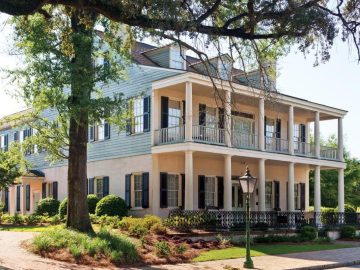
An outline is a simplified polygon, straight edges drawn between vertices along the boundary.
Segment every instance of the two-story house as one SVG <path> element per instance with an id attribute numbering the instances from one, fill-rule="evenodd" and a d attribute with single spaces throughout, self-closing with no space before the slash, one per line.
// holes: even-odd
<path id="1" fill-rule="evenodd" d="M 203 74 L 203 64 L 197 59 L 189 56 L 184 59 L 185 51 L 174 45 L 157 47 L 137 42 L 132 50 L 133 64 L 128 66 L 128 78 L 120 83 L 111 83 L 102 89 L 105 96 L 112 96 L 116 92 L 121 92 L 130 97 L 133 117 L 124 131 L 119 132 L 118 128 L 103 121 L 89 128 L 88 161 L 88 193 L 93 193 L 100 197 L 115 193 L 125 199 L 133 215 L 154 214 L 165 217 L 171 209 L 181 207 L 187 210 L 203 209 L 207 207 L 216 207 L 226 210 L 243 210 L 245 201 L 237 176 L 243 175 L 246 165 L 257 179 L 256 191 L 251 197 L 251 208 L 256 211 L 278 210 L 285 211 L 309 210 L 309 170 L 315 170 L 315 211 L 320 212 L 321 203 L 320 190 L 320 170 L 338 170 L 338 197 L 339 211 L 344 212 L 344 169 L 346 165 L 343 159 L 343 118 L 347 112 L 343 110 L 282 94 L 276 94 L 276 101 L 265 98 L 259 73 L 255 70 L 249 74 L 253 83 L 249 84 L 241 71 L 233 68 L 232 63 L 226 56 L 213 58 L 211 66 L 217 68 L 220 79 L 211 80 Z M 67 166 L 65 161 L 50 166 L 46 160 L 46 152 L 39 152 L 36 148 L 27 155 L 34 169 L 19 179 L 15 185 L 4 191 L 2 197 L 10 213 L 32 213 L 41 198 L 51 196 L 61 200 L 67 196 Z M 321 120 L 338 119 L 338 149 L 326 148 L 320 145 L 320 132 Z M 0 129 L 1 147 L 5 152 L 14 139 L 20 141 L 34 133 L 30 128 L 5 125 Z M 310 144 L 310 126 L 313 122 L 315 143 Z M 44 113 L 51 119 L 56 113 L 50 110 Z"/>

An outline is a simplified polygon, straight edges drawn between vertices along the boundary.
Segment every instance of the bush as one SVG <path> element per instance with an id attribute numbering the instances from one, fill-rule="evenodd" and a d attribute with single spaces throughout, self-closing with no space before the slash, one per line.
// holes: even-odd
<path id="1" fill-rule="evenodd" d="M 123 217 L 127 215 L 128 209 L 124 200 L 121 198 L 117 196 L 113 195 L 108 195 L 100 200 L 97 205 L 96 208 L 95 213 L 97 216 L 101 216 L 105 215 L 110 216 L 116 216 Z"/>
<path id="2" fill-rule="evenodd" d="M 150 232 L 154 234 L 161 235 L 165 235 L 166 233 L 166 227 L 160 223 L 155 223 L 157 224 L 153 224 L 150 229 Z"/>
<path id="3" fill-rule="evenodd" d="M 184 254 L 187 250 L 188 249 L 186 244 L 182 243 L 178 245 L 177 245 L 175 249 L 175 252 L 178 254 Z"/>
<path id="4" fill-rule="evenodd" d="M 345 204 L 344 207 L 344 212 L 347 213 L 356 213 L 356 209 L 357 210 L 355 206 L 349 204 Z M 338 211 L 338 207 L 337 206 L 336 211 Z"/>
<path id="5" fill-rule="evenodd" d="M 101 229 L 99 233 L 95 235 L 90 235 L 66 229 L 52 229 L 43 232 L 35 236 L 32 241 L 30 247 L 33 252 L 40 253 L 52 251 L 53 252 L 64 248 L 69 250 L 70 254 L 76 259 L 80 258 L 81 256 L 88 255 L 95 258 L 100 258 L 105 257 L 116 263 L 133 263 L 137 261 L 138 257 L 136 246 L 134 244 L 129 238 L 111 233 L 105 229 Z"/>
<path id="6" fill-rule="evenodd" d="M 59 208 L 60 202 L 57 200 L 47 197 L 49 198 L 45 198 L 39 201 L 38 206 L 37 204 L 36 214 L 41 215 L 43 215 L 47 213 L 49 216 L 53 216 L 57 214 L 59 210 Z"/>
<path id="7" fill-rule="evenodd" d="M 348 225 L 341 228 L 341 238 L 348 238 L 350 239 L 355 238 L 356 234 L 356 228 L 354 226 L 350 226 Z"/>
<path id="8" fill-rule="evenodd" d="M 32 214 L 25 217 L 25 223 L 29 225 L 35 225 L 41 223 L 42 218 L 40 218 L 42 217 L 35 214 Z"/>
<path id="9" fill-rule="evenodd" d="M 170 255 L 171 253 L 171 251 L 169 243 L 165 241 L 157 241 L 159 242 L 155 243 L 156 254 L 160 257 L 166 257 Z"/>
<path id="10" fill-rule="evenodd" d="M 139 238 L 144 237 L 150 231 L 142 224 L 135 224 L 129 228 L 129 231 L 130 235 Z"/>
<path id="11" fill-rule="evenodd" d="M 99 198 L 94 194 L 91 194 L 87 195 L 87 200 L 89 213 L 91 214 L 95 214 L 96 206 L 99 201 Z"/>
<path id="12" fill-rule="evenodd" d="M 23 215 L 19 214 L 16 213 L 15 215 L 11 216 L 9 216 L 8 221 L 8 223 L 15 225 L 21 225 L 25 223 L 25 217 Z"/>
<path id="13" fill-rule="evenodd" d="M 59 208 L 59 217 L 62 219 L 64 219 L 67 214 L 67 203 L 68 199 L 66 198 L 60 203 Z"/>
<path id="14" fill-rule="evenodd" d="M 317 229 L 314 227 L 309 226 L 305 226 L 300 229 L 300 236 L 301 240 L 306 241 L 311 241 L 317 238 Z"/>
<path id="15" fill-rule="evenodd" d="M 106 216 L 101 216 L 97 217 L 97 221 L 100 226 L 108 226 L 114 229 L 115 229 L 119 228 L 119 224 L 120 220 L 118 216 L 108 216 L 104 215 Z"/>

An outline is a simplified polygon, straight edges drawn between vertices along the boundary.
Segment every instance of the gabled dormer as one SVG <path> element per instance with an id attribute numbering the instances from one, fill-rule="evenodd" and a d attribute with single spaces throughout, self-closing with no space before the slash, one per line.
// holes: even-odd
<path id="1" fill-rule="evenodd" d="M 200 61 L 195 63 L 191 65 L 191 67 L 200 73 L 201 73 L 215 77 L 218 77 L 224 80 L 228 80 L 232 77 L 231 76 L 233 65 L 233 61 L 231 57 L 227 54 L 223 54 L 223 55 L 212 58 L 206 61 Z"/>
<path id="2" fill-rule="evenodd" d="M 171 68 L 185 70 L 186 68 L 186 63 L 185 59 L 186 55 L 186 51 L 185 48 L 180 48 L 178 45 L 174 44 L 170 44 L 159 48 L 155 48 L 144 52 L 142 53 L 152 61 L 161 67 L 167 68 Z"/>

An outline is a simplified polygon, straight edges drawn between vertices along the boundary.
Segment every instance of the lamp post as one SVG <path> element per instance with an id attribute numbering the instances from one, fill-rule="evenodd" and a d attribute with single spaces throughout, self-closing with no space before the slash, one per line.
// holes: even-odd
<path id="1" fill-rule="evenodd" d="M 250 204 L 249 200 L 250 194 L 254 192 L 255 186 L 257 179 L 251 175 L 248 167 L 246 167 L 246 171 L 244 175 L 238 178 L 241 186 L 244 193 L 246 193 L 246 259 L 244 263 L 244 268 L 254 268 L 253 262 L 251 258 L 250 251 Z"/>

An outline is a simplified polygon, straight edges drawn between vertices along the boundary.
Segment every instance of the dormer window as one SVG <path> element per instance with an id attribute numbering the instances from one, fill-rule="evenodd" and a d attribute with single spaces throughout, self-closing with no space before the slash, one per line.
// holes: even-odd
<path id="1" fill-rule="evenodd" d="M 223 59 L 219 58 L 218 61 L 218 74 L 221 79 L 225 80 L 229 80 L 230 76 L 231 73 L 232 63 L 227 60 L 228 59 Z"/>
<path id="2" fill-rule="evenodd" d="M 185 52 L 180 50 L 180 48 L 176 46 L 171 46 L 170 49 L 170 68 L 179 69 L 180 69 L 184 70 L 186 66 L 186 62 L 184 58 L 185 56 Z"/>

